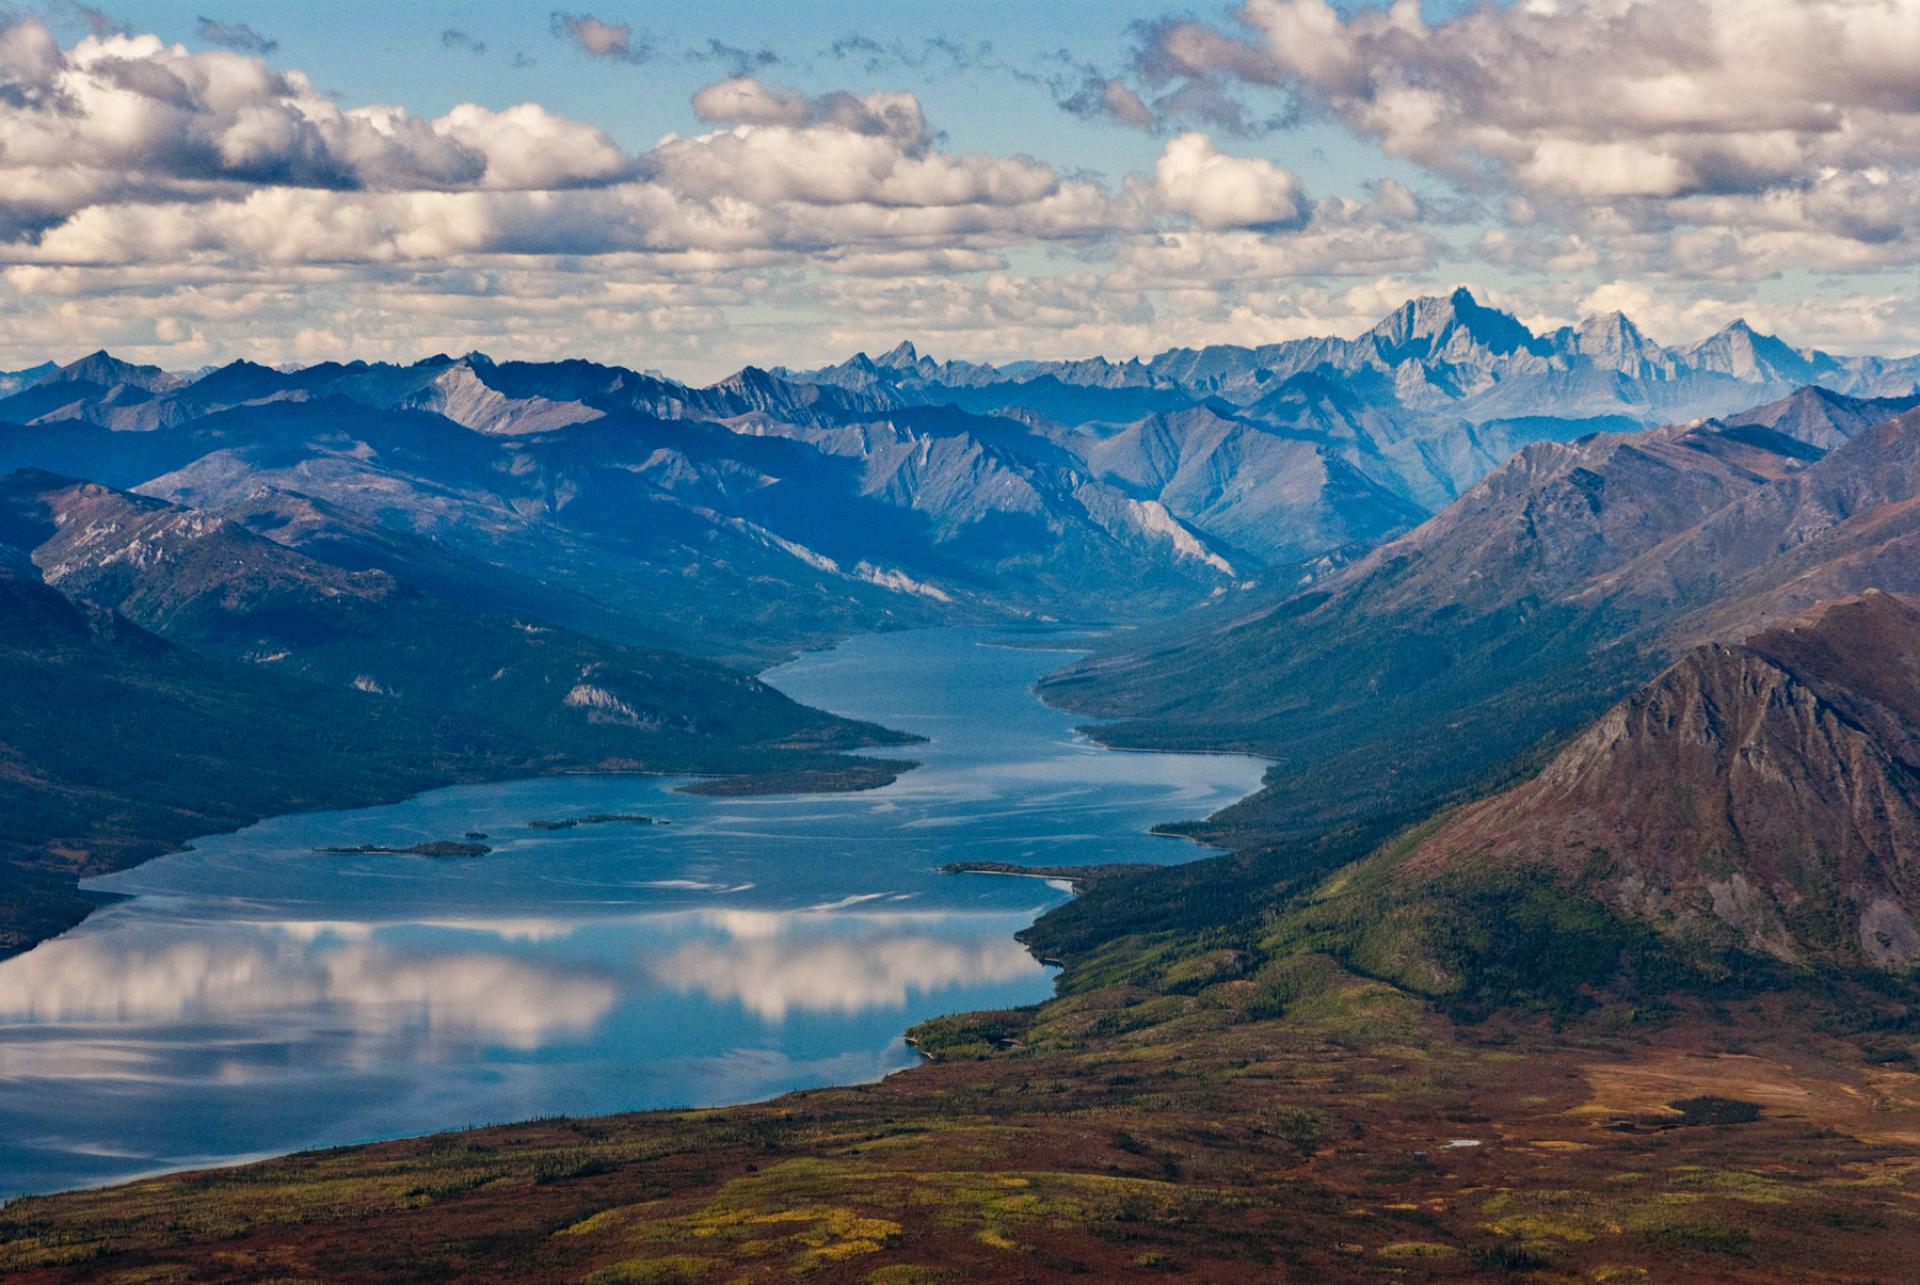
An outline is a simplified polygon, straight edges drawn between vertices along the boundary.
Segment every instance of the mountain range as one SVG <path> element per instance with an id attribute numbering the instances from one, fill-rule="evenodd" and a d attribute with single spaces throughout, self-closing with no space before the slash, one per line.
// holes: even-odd
<path id="1" fill-rule="evenodd" d="M 933 362 L 905 343 L 877 360 L 860 354 L 842 364 L 791 376 L 860 393 L 958 404 L 974 410 L 1025 408 L 1066 423 L 1114 423 L 1204 404 L 1270 431 L 1319 443 L 1377 483 L 1432 512 L 1529 441 L 1728 414 L 1811 384 L 1854 397 L 1910 396 L 1920 385 L 1920 358 L 1840 357 L 1764 335 L 1740 320 L 1697 342 L 1670 349 L 1652 341 L 1626 316 L 1614 312 L 1541 334 L 1461 288 L 1446 296 L 1410 300 L 1360 336 L 1309 338 L 1253 347 L 1226 345 L 1170 350 L 1146 361 L 1021 362 L 1002 366 Z"/>
<path id="2" fill-rule="evenodd" d="M 1163 613 L 1207 596 L 1316 574 L 1418 525 L 1526 445 L 1737 412 L 1811 384 L 1856 400 L 1915 394 L 1920 359 L 1839 358 L 1733 326 L 1691 346 L 1662 348 L 1617 314 L 1541 335 L 1465 292 L 1410 301 L 1360 337 L 1170 351 L 1147 361 L 1021 362 L 998 366 L 924 358 L 910 344 L 813 371 L 750 368 L 700 389 L 648 372 L 582 362 L 494 362 L 479 354 L 396 365 L 352 361 L 282 371 L 245 362 L 184 376 L 95 354 L 68 365 L 17 372 L 0 385 L 0 468 L 35 466 L 227 512 L 257 496 L 285 494 L 450 545 L 464 555 L 553 585 L 552 567 L 571 567 L 579 622 L 606 631 L 608 602 L 641 640 L 704 650 L 716 636 L 740 640 L 729 659 L 762 659 L 851 630 L 948 618 Z M 732 603 L 728 630 L 707 628 Z"/>

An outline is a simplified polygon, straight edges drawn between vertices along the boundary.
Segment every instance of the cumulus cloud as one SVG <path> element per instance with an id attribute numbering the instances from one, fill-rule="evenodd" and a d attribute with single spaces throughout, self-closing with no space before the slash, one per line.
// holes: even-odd
<path id="1" fill-rule="evenodd" d="M 91 36 L 63 51 L 42 22 L 29 19 L 0 31 L 0 235 L 38 234 L 88 210 L 143 201 L 206 202 L 260 188 L 307 188 L 331 191 L 554 188 L 607 183 L 631 175 L 635 164 L 596 127 L 558 117 L 531 103 L 499 112 L 466 105 L 434 121 L 385 105 L 344 109 L 299 73 L 273 71 L 261 59 L 225 51 L 193 53 L 152 36 Z"/>
<path id="2" fill-rule="evenodd" d="M 1028 158 L 943 152 L 916 97 L 899 92 L 809 94 L 741 76 L 706 87 L 693 98 L 696 113 L 720 128 L 690 136 L 670 135 L 644 156 L 629 156 L 597 128 L 528 103 L 498 111 L 466 103 L 431 121 L 386 106 L 343 108 L 299 76 L 232 53 L 192 54 L 151 37 L 88 38 L 63 51 L 41 24 L 28 22 L 0 33 L 0 59 L 11 91 L 0 103 L 0 209 L 15 243 L 4 257 L 41 265 L 133 265 L 182 256 L 280 263 L 402 263 L 453 256 L 664 254 L 831 256 L 837 264 L 891 248 L 983 254 L 1009 242 L 1098 236 L 1138 222 L 1137 204 Z"/>
<path id="3" fill-rule="evenodd" d="M 1068 190 L 1051 168 L 1029 158 L 947 154 L 932 148 L 933 133 L 913 95 L 885 91 L 861 96 L 841 93 L 815 97 L 748 78 L 737 78 L 705 88 L 694 96 L 693 107 L 701 119 L 735 128 L 690 138 L 668 137 L 648 157 L 650 173 L 678 193 L 706 198 L 735 197 L 765 204 L 790 201 L 838 205 L 866 204 L 894 209 L 1035 205 Z"/>
<path id="4" fill-rule="evenodd" d="M 647 61 L 653 51 L 644 33 L 637 38 L 629 25 L 609 23 L 589 14 L 571 14 L 556 11 L 551 18 L 551 26 L 555 35 L 571 41 L 584 53 L 593 58 L 637 64 Z"/>
<path id="5" fill-rule="evenodd" d="M 1187 216 L 1205 229 L 1279 227 L 1302 222 L 1307 208 L 1303 185 L 1296 175 L 1265 159 L 1236 157 L 1219 152 L 1205 133 L 1185 133 L 1167 143 L 1155 167 L 1155 197 L 1162 208 Z"/>
<path id="6" fill-rule="evenodd" d="M 206 42 L 239 52 L 264 56 L 278 49 L 278 41 L 263 36 L 244 22 L 229 23 L 203 16 L 198 19 L 197 30 L 200 38 Z"/>
<path id="7" fill-rule="evenodd" d="M 596 186 L 633 176 L 638 164 L 597 127 L 552 114 L 537 103 L 524 103 L 497 112 L 470 103 L 457 106 L 429 126 L 435 134 L 456 141 L 486 159 L 478 186 L 493 189 L 520 190 Z"/>

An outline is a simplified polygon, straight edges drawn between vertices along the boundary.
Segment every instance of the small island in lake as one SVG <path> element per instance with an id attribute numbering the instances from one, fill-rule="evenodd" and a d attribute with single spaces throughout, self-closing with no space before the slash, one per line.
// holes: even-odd
<path id="1" fill-rule="evenodd" d="M 484 843 L 449 841 L 442 840 L 419 843 L 403 847 L 376 845 L 359 845 L 347 847 L 323 847 L 314 850 L 323 853 L 337 855 L 402 855 L 432 858 L 479 858 L 494 850 Z"/>
<path id="2" fill-rule="evenodd" d="M 631 814 L 597 813 L 577 818 L 548 820 L 535 820 L 527 822 L 528 828 L 546 831 L 564 830 L 586 825 L 620 824 L 639 825 L 668 825 L 669 821 L 657 819 L 647 815 Z"/>

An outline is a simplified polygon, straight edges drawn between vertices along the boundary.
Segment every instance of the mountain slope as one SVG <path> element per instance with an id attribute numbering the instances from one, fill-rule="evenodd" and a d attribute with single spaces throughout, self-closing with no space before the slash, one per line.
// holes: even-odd
<path id="1" fill-rule="evenodd" d="M 1877 1029 L 1910 1004 L 1920 958 L 1920 608 L 1894 595 L 1867 591 L 1740 641 L 1691 647 L 1505 786 L 1421 818 L 1347 862 L 1355 847 L 1296 843 L 1102 880 L 1040 919 L 1022 938 L 1046 956 L 1084 961 L 1069 984 L 1166 983 L 1202 971 L 1232 944 L 1239 970 L 1277 979 L 1279 1004 L 1315 1004 L 1300 981 L 1327 973 L 1394 987 L 1459 1018 L 1503 1024 L 1540 1008 L 1566 1017 L 1601 1006 L 1652 1015 L 1711 1001 L 1714 1023 L 1727 1021 L 1727 1005 L 1790 993 L 1787 1015 L 1825 1004 L 1829 1022 Z M 1478 728 L 1455 745 L 1471 754 Z"/>
<path id="2" fill-rule="evenodd" d="M 1816 385 L 1809 385 L 1780 400 L 1724 417 L 1721 422 L 1729 427 L 1757 426 L 1777 431 L 1812 446 L 1828 451 L 1887 419 L 1920 406 L 1920 395 L 1874 398 L 1850 397 Z"/>
<path id="3" fill-rule="evenodd" d="M 424 722 L 534 763 L 542 754 L 684 770 L 741 761 L 783 746 L 817 749 L 876 743 L 895 738 L 803 707 L 744 674 L 675 654 L 605 643 L 543 624 L 453 605 L 428 596 L 383 571 L 343 571 L 213 516 L 87 483 L 24 471 L 0 480 L 0 540 L 30 550 L 47 583 L 72 597 L 104 605 L 150 630 L 210 655 L 284 671 L 326 688 L 372 693 L 414 708 Z"/>
<path id="4" fill-rule="evenodd" d="M 1182 521 L 1227 548 L 1249 553 L 1262 564 L 1282 567 L 1340 549 L 1369 547 L 1418 523 L 1425 511 L 1366 476 L 1326 445 L 1303 434 L 1286 434 L 1200 407 L 1154 416 L 1112 430 L 1093 425 L 1057 438 L 1084 461 L 1097 476 L 1141 498 L 1156 500 Z"/>
<path id="5" fill-rule="evenodd" d="M 74 879 L 154 857 L 193 834 L 238 826 L 268 812 L 372 802 L 463 774 L 475 768 L 406 714 L 359 692 L 333 692 L 193 655 L 105 610 L 71 601 L 40 583 L 22 558 L 0 558 L 0 810 L 8 819 L 0 840 L 6 894 L 0 897 L 0 954 L 11 953 L 78 921 L 92 905 L 74 891 Z"/>
<path id="6" fill-rule="evenodd" d="M 145 492 L 208 512 L 248 515 L 268 492 L 301 496 L 417 550 L 426 541 L 457 562 L 498 569 L 522 601 L 623 639 L 760 664 L 852 630 L 929 622 L 939 616 L 920 595 L 879 586 L 809 559 L 801 541 L 779 539 L 762 524 L 714 508 L 731 496 L 805 510 L 805 496 L 843 483 L 809 474 L 835 468 L 788 444 L 751 442 L 715 426 L 586 422 L 556 434 L 489 437 L 425 412 L 377 410 L 337 397 L 253 403 L 146 432 L 116 432 L 88 425 L 0 430 L 0 469 L 27 466 Z M 883 505 L 862 513 L 869 531 L 891 537 Z M 781 488 L 781 475 L 799 472 L 803 483 Z"/>
<path id="7" fill-rule="evenodd" d="M 1537 868 L 1688 945 L 1730 946 L 1797 964 L 1844 968 L 1907 968 L 1920 958 L 1920 705 L 1920 611 L 1888 594 L 1875 593 L 1825 606 L 1801 622 L 1738 643 L 1697 647 L 1571 742 L 1532 781 L 1455 813 L 1399 865 L 1401 878 L 1423 880 L 1497 867 Z"/>
<path id="8" fill-rule="evenodd" d="M 1683 535 L 1650 550 L 1587 588 L 1584 598 L 1623 618 L 1665 620 L 1667 633 L 1682 644 L 1704 638 L 1738 638 L 1825 601 L 1873 586 L 1907 594 L 1920 589 L 1920 562 L 1913 556 L 1920 545 L 1920 412 L 1910 412 L 1861 432 L 1817 465 L 1724 507 Z"/>

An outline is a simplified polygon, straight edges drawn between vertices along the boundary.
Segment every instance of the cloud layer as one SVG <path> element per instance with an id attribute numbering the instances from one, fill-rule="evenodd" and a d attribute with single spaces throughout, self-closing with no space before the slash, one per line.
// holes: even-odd
<path id="1" fill-rule="evenodd" d="M 1735 315 L 1779 316 L 1795 338 L 1844 346 L 1920 347 L 1920 307 L 1884 276 L 1920 263 L 1920 6 L 1895 0 L 1530 0 L 1429 24 L 1414 1 L 1337 10 L 1322 0 L 1248 0 L 1218 24 L 1174 16 L 1138 25 L 1130 67 L 1103 69 L 1060 50 L 1019 63 L 983 42 L 934 37 L 908 50 L 855 35 L 822 48 L 812 65 L 896 83 L 820 92 L 777 83 L 802 55 L 723 43 L 662 55 L 647 32 L 585 12 L 543 16 L 554 37 L 646 93 L 660 59 L 724 76 L 691 95 L 688 130 L 634 151 L 598 126 L 533 102 L 423 116 L 390 104 L 345 105 L 298 71 L 274 66 L 275 40 L 230 17 L 200 18 L 201 52 L 99 23 L 70 46 L 34 17 L 0 29 L 0 369 L 107 345 L 178 368 L 241 354 L 267 361 L 485 348 L 520 356 L 575 353 L 709 377 L 747 360 L 804 362 L 910 335 L 954 356 L 1078 355 L 1355 330 L 1406 295 L 1469 279 L 1534 319 L 1566 319 L 1599 299 L 1634 299 L 1677 339 Z M 1088 125 L 1137 140 L 1130 172 L 1093 174 L 1045 157 L 956 149 L 903 81 L 934 72 L 1010 84 Z M 1340 191 L 1303 180 L 1283 158 L 1302 155 L 1304 126 L 1374 170 Z M 437 54 L 485 63 L 486 42 L 460 29 L 426 33 Z M 1827 273 L 1820 298 L 1792 304 L 1766 282 L 1803 282 Z"/>
<path id="2" fill-rule="evenodd" d="M 1155 312 L 1145 293 L 1227 271 L 1269 278 L 1417 265 L 1428 246 L 1416 235 L 1349 259 L 1335 248 L 1368 214 L 1336 199 L 1316 210 L 1299 178 L 1270 160 L 1227 155 L 1200 133 L 1170 139 L 1154 170 L 1113 185 L 1026 156 L 961 153 L 946 148 L 915 95 L 900 91 L 810 93 L 742 74 L 702 87 L 689 104 L 706 131 L 666 137 L 644 153 L 623 152 L 601 129 L 530 103 L 496 111 L 467 103 L 431 120 L 385 105 L 343 107 L 304 77 L 228 47 L 198 54 L 149 36 L 93 35 L 63 49 L 44 24 L 29 19 L 0 33 L 0 258 L 8 285 L 39 303 L 16 334 L 20 351 L 98 323 L 106 294 L 136 349 L 213 350 L 243 327 L 254 355 L 292 359 L 438 343 L 443 328 L 470 339 L 537 329 L 563 348 L 580 336 L 551 332 L 554 299 L 599 337 L 674 334 L 686 350 L 745 299 L 958 330 L 1075 323 L 1092 343 L 1106 343 L 1105 316 L 1141 335 Z M 560 14 L 555 25 L 594 56 L 634 57 L 635 37 L 593 19 Z M 1062 265 L 1037 280 L 1009 275 L 1010 256 L 1048 247 Z M 1112 293 L 1075 263 L 1107 257 L 1123 283 Z M 312 324 L 353 301 L 353 332 Z M 225 26 L 216 44 L 243 43 Z"/>

